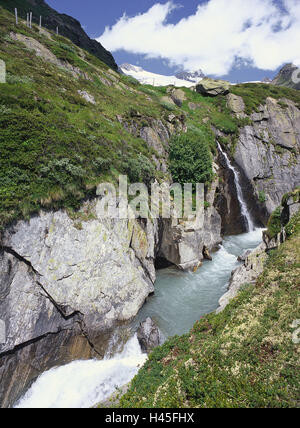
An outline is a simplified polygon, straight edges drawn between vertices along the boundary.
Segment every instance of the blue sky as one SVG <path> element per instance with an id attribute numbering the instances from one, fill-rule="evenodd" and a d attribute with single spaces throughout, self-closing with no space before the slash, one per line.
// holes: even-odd
<path id="1" fill-rule="evenodd" d="M 159 0 L 112 0 L 108 1 L 90 0 L 46 0 L 50 6 L 62 13 L 66 13 L 78 19 L 90 37 L 99 38 L 103 45 L 112 52 L 118 64 L 126 62 L 141 66 L 147 70 L 163 74 L 172 74 L 177 70 L 185 68 L 204 68 L 206 74 L 226 78 L 234 82 L 238 81 L 259 80 L 267 76 L 272 78 L 284 63 L 297 61 L 299 48 L 300 0 L 181 0 L 175 1 Z M 285 5 L 285 14 L 279 6 Z"/>

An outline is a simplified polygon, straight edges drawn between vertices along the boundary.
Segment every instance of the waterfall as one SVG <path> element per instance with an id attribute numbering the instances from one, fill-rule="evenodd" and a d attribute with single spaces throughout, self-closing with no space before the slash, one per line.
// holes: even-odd
<path id="1" fill-rule="evenodd" d="M 101 360 L 75 361 L 67 365 L 52 369 L 42 374 L 20 401 L 16 404 L 15 408 L 89 408 L 108 399 L 116 390 L 130 382 L 133 377 L 137 374 L 138 370 L 146 361 L 147 355 L 142 353 L 136 334 L 126 344 L 124 350 L 120 353 L 116 354 L 113 358 Z"/>
<path id="2" fill-rule="evenodd" d="M 228 156 L 219 143 L 216 144 L 218 144 L 218 148 L 224 157 L 228 168 L 233 172 L 234 176 L 238 199 L 241 208 L 241 212 L 247 223 L 248 229 L 248 231 L 254 231 L 255 229 L 254 224 L 251 218 L 251 216 L 248 210 L 247 205 L 244 199 L 242 189 L 240 183 L 240 177 L 238 172 L 233 166 L 230 161 Z"/>

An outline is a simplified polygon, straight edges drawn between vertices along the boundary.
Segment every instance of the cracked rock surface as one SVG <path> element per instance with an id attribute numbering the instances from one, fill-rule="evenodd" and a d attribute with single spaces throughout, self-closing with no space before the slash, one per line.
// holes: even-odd
<path id="1" fill-rule="evenodd" d="M 300 110 L 292 101 L 284 99 L 281 103 L 272 98 L 268 98 L 265 105 L 260 107 L 260 112 L 251 114 L 251 118 L 253 125 L 244 127 L 241 131 L 234 158 L 237 164 L 252 185 L 257 195 L 262 191 L 265 197 L 265 206 L 269 216 L 281 202 L 282 196 L 286 193 L 300 185 L 300 171 L 299 167 L 300 159 Z"/>

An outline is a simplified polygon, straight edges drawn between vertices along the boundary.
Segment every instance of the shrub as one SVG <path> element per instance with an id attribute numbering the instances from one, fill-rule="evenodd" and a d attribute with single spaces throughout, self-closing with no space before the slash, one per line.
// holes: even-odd
<path id="1" fill-rule="evenodd" d="M 286 233 L 288 237 L 292 236 L 293 234 L 300 233 L 300 211 L 298 211 L 290 220 L 286 227 L 285 226 Z"/>
<path id="2" fill-rule="evenodd" d="M 123 170 L 128 176 L 130 183 L 144 182 L 147 186 L 154 180 L 155 176 L 155 169 L 153 165 L 149 160 L 149 159 L 144 156 L 140 154 L 137 158 L 129 157 L 123 162 Z"/>
<path id="3" fill-rule="evenodd" d="M 176 106 L 167 101 L 163 100 L 161 101 L 160 102 L 161 106 L 169 111 L 174 111 L 176 110 Z"/>
<path id="4" fill-rule="evenodd" d="M 271 215 L 267 225 L 268 229 L 267 232 L 270 238 L 272 238 L 276 236 L 281 230 L 281 207 L 278 207 Z"/>
<path id="5" fill-rule="evenodd" d="M 260 203 L 265 203 L 267 199 L 266 195 L 265 195 L 264 191 L 260 191 L 258 197 Z"/>
<path id="6" fill-rule="evenodd" d="M 125 75 L 124 76 L 123 74 L 122 79 L 125 84 L 127 84 L 135 86 L 139 86 L 140 84 L 140 82 L 138 80 L 131 76 Z"/>
<path id="7" fill-rule="evenodd" d="M 175 136 L 170 140 L 170 168 L 173 179 L 181 184 L 186 183 L 207 183 L 211 181 L 213 177 L 212 161 L 212 157 L 207 140 L 199 133 L 188 131 L 187 133 Z"/>
<path id="8" fill-rule="evenodd" d="M 98 174 L 99 173 L 103 173 L 109 170 L 110 168 L 111 161 L 110 160 L 99 157 L 93 161 L 93 164 Z"/>
<path id="9" fill-rule="evenodd" d="M 71 163 L 69 159 L 63 158 L 64 159 L 54 160 L 49 162 L 48 165 L 41 168 L 41 174 L 46 177 L 52 182 L 63 185 L 65 185 L 71 182 L 71 178 L 79 179 L 79 180 L 86 176 L 86 172 L 81 166 L 77 166 Z"/>

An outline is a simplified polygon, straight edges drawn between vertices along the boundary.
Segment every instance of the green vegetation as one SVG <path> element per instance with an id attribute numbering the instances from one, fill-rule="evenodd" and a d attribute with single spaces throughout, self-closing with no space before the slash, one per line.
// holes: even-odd
<path id="1" fill-rule="evenodd" d="M 239 127 L 249 123 L 249 119 L 241 120 L 234 118 L 226 105 L 226 97 L 205 97 L 187 88 L 182 88 L 187 98 L 181 108 L 164 102 L 161 98 L 168 95 L 168 88 L 140 84 L 134 79 L 116 74 L 97 58 L 73 44 L 70 40 L 50 32 L 47 36 L 35 25 L 29 30 L 21 21 L 16 29 L 13 15 L 0 7 L 0 57 L 7 63 L 7 83 L 0 86 L 0 229 L 18 218 L 26 218 L 41 209 L 54 209 L 65 208 L 76 210 L 84 199 L 95 196 L 96 185 L 105 180 L 115 182 L 120 173 L 127 173 L 131 181 L 141 180 L 148 184 L 154 177 L 161 181 L 166 175 L 156 167 L 162 156 L 139 136 L 143 127 L 153 127 L 153 120 L 160 120 L 163 126 L 175 135 L 185 127 L 189 128 L 187 135 L 177 135 L 170 142 L 170 168 L 175 181 L 203 181 L 208 183 L 213 179 L 212 164 L 213 157 L 217 152 L 213 127 L 223 132 L 222 143 L 233 151 L 237 140 Z M 284 88 L 273 88 L 269 85 L 244 85 L 233 87 L 232 91 L 244 96 L 247 108 L 255 108 L 268 96 L 287 97 L 299 102 L 299 92 Z M 14 41 L 11 32 L 32 38 L 45 47 L 44 55 L 38 56 L 23 43 Z M 51 51 L 61 63 L 60 67 L 52 63 L 47 57 Z M 96 101 L 93 105 L 78 92 L 87 92 Z M 21 9 L 21 0 L 13 3 Z M 254 104 L 248 104 L 254 98 Z"/>
<path id="2" fill-rule="evenodd" d="M 299 345 L 293 342 L 293 322 L 300 317 L 298 304 L 300 283 L 300 228 L 299 214 L 294 220 L 293 235 L 277 250 L 270 254 L 263 273 L 255 285 L 246 285 L 221 314 L 209 314 L 197 322 L 189 334 L 169 339 L 164 345 L 154 350 L 145 365 L 131 383 L 128 392 L 121 398 L 120 407 L 138 407 L 189 408 L 193 407 L 252 408 L 299 407 L 300 388 Z"/>
<path id="3" fill-rule="evenodd" d="M 131 111 L 137 110 L 141 113 L 140 126 L 148 125 L 148 120 L 161 117 L 169 112 L 160 105 L 155 95 L 150 102 L 143 92 L 137 90 L 137 82 L 122 76 L 111 73 L 106 65 L 96 58 L 81 50 L 67 39 L 52 34 L 50 39 L 38 31 L 34 25 L 32 31 L 20 23 L 16 31 L 36 40 L 61 59 L 76 67 L 88 76 L 72 74 L 62 67 L 57 67 L 43 58 L 38 57 L 21 42 L 14 42 L 9 35 L 11 31 L 15 32 L 14 17 L 0 7 L 0 57 L 6 62 L 7 72 L 7 83 L 0 86 L 0 228 L 17 218 L 26 217 L 43 208 L 61 208 L 77 209 L 84 198 L 94 195 L 97 184 L 104 180 L 115 181 L 119 173 L 129 172 L 130 177 L 147 181 L 157 172 L 151 162 L 153 153 L 143 139 L 133 136 L 117 119 L 117 115 L 132 122 Z M 88 103 L 78 92 L 85 91 L 95 98 L 96 104 Z"/>
<path id="4" fill-rule="evenodd" d="M 207 142 L 207 136 L 204 132 L 202 135 L 199 129 L 199 132 L 194 132 L 188 131 L 187 133 L 174 136 L 170 142 L 170 170 L 174 181 L 182 184 L 187 183 L 206 183 L 210 182 L 213 176 L 211 151 Z"/>
<path id="5" fill-rule="evenodd" d="M 293 235 L 293 234 L 297 234 L 300 235 L 300 211 L 298 211 L 290 220 L 288 224 L 287 224 L 285 228 L 287 236 L 289 237 Z"/>
<path id="6" fill-rule="evenodd" d="M 270 238 L 274 238 L 278 233 L 280 233 L 282 228 L 281 217 L 282 208 L 281 207 L 277 207 L 275 211 L 271 215 L 267 225 L 267 231 L 268 235 Z"/>
<path id="7" fill-rule="evenodd" d="M 237 121 L 234 119 L 228 114 L 216 112 L 211 117 L 211 121 L 214 126 L 222 132 L 227 135 L 236 134 L 238 133 L 238 128 Z"/>
<path id="8" fill-rule="evenodd" d="M 292 202 L 296 204 L 296 203 L 300 203 L 300 188 L 296 188 L 296 189 L 288 193 L 283 196 L 281 204 L 272 214 L 268 222 L 267 228 L 267 233 L 270 238 L 274 238 L 277 234 L 281 232 L 282 228 L 284 227 L 288 236 L 292 235 L 293 233 L 298 231 L 299 224 L 298 223 L 299 215 L 299 211 L 295 216 L 290 219 L 286 212 L 287 211 L 289 212 L 288 204 Z"/>
<path id="9" fill-rule="evenodd" d="M 260 191 L 258 197 L 260 203 L 262 203 L 262 204 L 266 202 L 267 198 L 266 199 L 266 195 L 264 191 Z"/>
<path id="10" fill-rule="evenodd" d="M 98 59 L 72 44 L 69 40 L 51 33 L 50 39 L 35 27 L 31 30 L 20 23 L 16 30 L 13 16 L 0 7 L 0 57 L 7 63 L 7 83 L 0 86 L 0 228 L 19 218 L 26 218 L 42 209 L 67 208 L 69 215 L 76 219 L 78 228 L 82 227 L 81 222 L 91 218 L 91 214 L 82 215 L 77 211 L 83 199 L 95 196 L 96 186 L 103 181 L 115 182 L 120 173 L 127 173 L 131 181 L 142 181 L 148 184 L 155 178 L 162 179 L 164 174 L 158 170 L 153 157 L 160 161 L 160 156 L 140 136 L 141 128 L 153 127 L 153 120 L 161 121 L 162 125 L 174 133 L 170 141 L 170 169 L 175 182 L 210 182 L 213 177 L 212 163 L 216 148 L 213 126 L 224 133 L 221 142 L 233 150 L 239 127 L 249 123 L 249 119 L 237 120 L 229 111 L 224 97 L 208 98 L 183 87 L 187 99 L 181 108 L 162 102 L 161 98 L 167 94 L 167 89 L 141 85 L 133 79 L 117 75 Z M 238 297 L 219 315 L 211 314 L 198 321 L 189 335 L 173 338 L 153 352 L 121 401 L 122 405 L 127 407 L 252 407 L 299 406 L 299 348 L 291 340 L 291 322 L 300 317 L 298 307 L 300 262 L 299 257 L 300 219 L 297 213 L 286 226 L 287 235 L 291 237 L 279 250 L 271 254 L 264 272 L 255 286 L 244 287 Z M 270 85 L 246 84 L 233 87 L 232 92 L 243 97 L 249 114 L 256 110 L 270 96 L 278 99 L 289 98 L 300 106 L 300 92 Z M 59 67 L 10 37 L 10 32 L 17 32 L 40 42 L 62 62 Z M 281 231 L 281 208 L 277 208 L 268 225 L 270 237 Z M 86 100 L 78 91 L 84 91 L 96 100 L 94 104 Z M 14 0 L 14 6 L 22 7 L 22 0 Z M 64 64 L 74 66 L 72 73 Z M 181 132 L 186 125 L 189 132 Z M 261 202 L 266 197 L 260 193 Z"/>
<path id="11" fill-rule="evenodd" d="M 155 169 L 153 165 L 149 160 L 149 159 L 142 155 L 138 155 L 137 159 L 132 158 L 128 158 L 124 163 L 124 171 L 128 176 L 131 183 L 142 182 L 146 184 L 146 185 L 150 185 L 155 178 Z"/>
<path id="12" fill-rule="evenodd" d="M 246 84 L 233 86 L 231 89 L 231 92 L 236 95 L 241 96 L 244 100 L 246 107 L 246 113 L 250 114 L 254 111 L 258 111 L 259 106 L 265 104 L 266 99 L 269 97 L 279 100 L 282 98 L 287 98 L 293 101 L 300 109 L 300 92 L 296 90 L 291 89 L 284 87 L 277 86 L 266 84 L 258 84 L 248 83 Z M 284 107 L 286 107 L 286 103 L 284 103 Z"/>
<path id="13" fill-rule="evenodd" d="M 290 192 L 289 192 L 283 196 L 282 201 L 282 205 L 285 206 L 286 206 L 289 200 L 292 199 L 294 203 L 300 203 L 300 187 L 297 187 L 296 189 Z"/>

